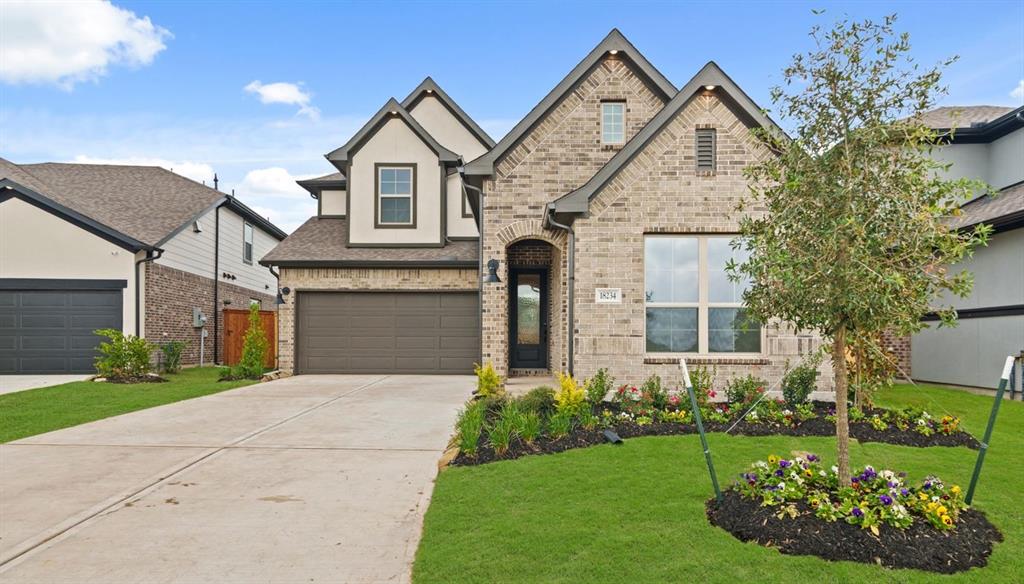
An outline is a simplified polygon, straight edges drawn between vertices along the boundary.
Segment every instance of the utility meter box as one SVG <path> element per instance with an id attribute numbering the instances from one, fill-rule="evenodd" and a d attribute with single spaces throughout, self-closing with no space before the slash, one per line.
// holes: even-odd
<path id="1" fill-rule="evenodd" d="M 193 307 L 193 328 L 204 328 L 207 321 L 207 318 L 199 308 Z"/>

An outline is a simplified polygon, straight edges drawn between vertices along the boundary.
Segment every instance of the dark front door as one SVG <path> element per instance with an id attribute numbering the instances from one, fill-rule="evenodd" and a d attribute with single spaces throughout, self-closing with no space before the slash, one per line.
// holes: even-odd
<path id="1" fill-rule="evenodd" d="M 516 368 L 547 368 L 548 324 L 548 288 L 547 271 L 542 269 L 513 269 L 510 278 L 510 335 L 511 367 Z"/>

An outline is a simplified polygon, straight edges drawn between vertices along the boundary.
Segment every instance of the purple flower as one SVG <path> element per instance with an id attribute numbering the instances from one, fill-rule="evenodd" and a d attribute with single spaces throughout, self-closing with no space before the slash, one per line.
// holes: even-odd
<path id="1" fill-rule="evenodd" d="M 893 481 L 890 481 L 887 483 L 889 488 L 895 488 L 897 485 L 897 483 Z"/>
<path id="2" fill-rule="evenodd" d="M 862 510 L 858 507 L 854 507 L 852 510 L 852 514 L 856 517 L 861 518 L 859 517 L 863 517 L 864 514 Z"/>
<path id="3" fill-rule="evenodd" d="M 779 469 L 775 471 L 774 475 L 777 477 L 783 477 L 784 475 L 784 473 L 782 469 Z"/>
<path id="4" fill-rule="evenodd" d="M 786 468 L 788 467 L 792 464 L 790 461 L 786 460 L 780 460 L 778 465 L 782 468 Z"/>
<path id="5" fill-rule="evenodd" d="M 855 477 L 851 477 L 851 481 L 852 483 L 856 483 L 860 481 L 859 477 L 853 476 Z"/>
<path id="6" fill-rule="evenodd" d="M 900 490 L 902 496 L 907 496 L 909 493 L 908 489 L 904 488 L 902 488 L 901 491 Z"/>
<path id="7" fill-rule="evenodd" d="M 818 455 L 812 454 L 808 454 L 807 459 L 810 462 L 817 462 L 819 459 Z"/>
<path id="8" fill-rule="evenodd" d="M 888 495 L 884 494 L 879 497 L 881 503 L 887 506 L 893 504 L 893 499 Z"/>
<path id="9" fill-rule="evenodd" d="M 925 490 L 929 490 L 932 486 L 932 484 L 930 481 L 926 481 L 923 485 L 923 489 Z"/>

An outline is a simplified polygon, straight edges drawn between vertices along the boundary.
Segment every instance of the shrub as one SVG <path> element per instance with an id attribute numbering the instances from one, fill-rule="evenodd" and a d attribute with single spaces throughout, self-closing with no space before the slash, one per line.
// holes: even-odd
<path id="1" fill-rule="evenodd" d="M 526 444 L 532 444 L 540 436 L 542 423 L 540 414 L 533 411 L 520 411 L 517 420 L 517 426 L 516 431 Z"/>
<path id="2" fill-rule="evenodd" d="M 600 368 L 586 385 L 587 399 L 590 403 L 596 405 L 602 403 L 614 386 L 614 378 L 610 376 L 605 368 Z"/>
<path id="3" fill-rule="evenodd" d="M 557 413 L 567 413 L 571 415 L 576 415 L 583 411 L 586 407 L 586 390 L 569 374 L 557 373 L 560 386 L 554 397 L 556 406 Z"/>
<path id="4" fill-rule="evenodd" d="M 95 366 L 98 376 L 109 378 L 127 378 L 145 375 L 151 371 L 150 358 L 153 348 L 151 344 L 144 339 L 128 335 L 124 335 L 122 331 L 115 329 L 99 329 L 93 333 L 109 339 L 100 343 L 98 349 L 101 355 L 95 358 Z"/>
<path id="5" fill-rule="evenodd" d="M 746 405 L 755 402 L 764 392 L 767 385 L 765 381 L 749 374 L 744 377 L 733 378 L 727 383 L 726 394 L 729 403 L 738 403 Z"/>
<path id="6" fill-rule="evenodd" d="M 710 399 L 716 397 L 716 393 L 713 389 L 713 379 L 717 370 L 713 368 L 710 368 L 698 365 L 689 370 L 691 383 L 699 406 L 703 406 L 707 404 Z"/>
<path id="7" fill-rule="evenodd" d="M 548 420 L 548 434 L 553 439 L 557 439 L 569 434 L 573 428 L 575 415 L 571 412 L 565 411 L 556 411 Z"/>
<path id="8" fill-rule="evenodd" d="M 242 354 L 239 364 L 232 369 L 231 376 L 236 378 L 255 379 L 260 379 L 264 371 L 264 365 L 269 343 L 263 330 L 260 314 L 259 305 L 254 304 L 249 307 L 248 327 L 244 336 Z"/>
<path id="9" fill-rule="evenodd" d="M 514 402 L 506 402 L 500 411 L 497 419 L 489 429 L 488 438 L 496 454 L 500 456 L 505 454 L 511 446 L 512 441 L 517 434 L 517 430 L 519 426 L 519 421 L 520 413 Z"/>
<path id="10" fill-rule="evenodd" d="M 456 423 L 457 435 L 457 443 L 460 450 L 468 456 L 475 456 L 478 451 L 481 434 L 484 427 L 485 415 L 485 404 L 481 401 L 469 402 L 464 409 L 460 412 Z"/>
<path id="11" fill-rule="evenodd" d="M 484 397 L 489 397 L 503 393 L 502 386 L 502 380 L 490 362 L 484 365 L 476 364 L 474 370 L 477 377 L 477 395 Z"/>
<path id="12" fill-rule="evenodd" d="M 555 391 L 551 387 L 545 386 L 540 386 L 530 390 L 529 392 L 517 398 L 518 405 L 523 412 L 534 412 L 546 417 L 555 411 Z"/>
<path id="13" fill-rule="evenodd" d="M 661 379 L 658 375 L 652 374 L 645 380 L 640 389 L 643 394 L 647 396 L 654 408 L 660 410 L 665 408 L 668 403 L 668 395 L 667 390 L 663 387 Z"/>
<path id="14" fill-rule="evenodd" d="M 818 359 L 813 359 L 788 370 L 785 374 L 781 383 L 784 400 L 791 408 L 807 402 L 809 396 L 816 386 L 816 380 L 819 374 L 818 367 Z"/>
<path id="15" fill-rule="evenodd" d="M 159 346 L 163 356 L 161 367 L 164 373 L 178 373 L 181 369 L 181 360 L 183 351 L 186 346 L 185 341 L 170 341 Z"/>

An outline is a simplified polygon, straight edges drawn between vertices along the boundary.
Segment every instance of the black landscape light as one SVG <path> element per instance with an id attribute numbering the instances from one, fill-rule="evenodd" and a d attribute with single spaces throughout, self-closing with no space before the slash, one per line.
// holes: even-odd
<path id="1" fill-rule="evenodd" d="M 611 430 L 607 429 L 603 431 L 603 435 L 607 442 L 614 444 L 623 444 L 623 440 L 618 434 Z"/>

